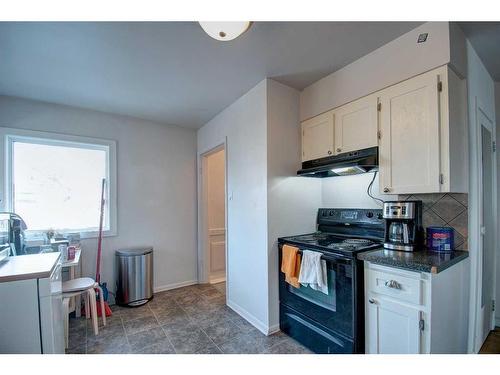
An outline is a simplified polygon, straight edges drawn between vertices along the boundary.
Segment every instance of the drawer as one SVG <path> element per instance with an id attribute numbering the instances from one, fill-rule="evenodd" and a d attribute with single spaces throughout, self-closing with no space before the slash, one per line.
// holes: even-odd
<path id="1" fill-rule="evenodd" d="M 418 278 L 414 278 L 397 273 L 377 271 L 378 270 L 369 269 L 369 283 L 368 285 L 370 292 L 388 296 L 398 300 L 420 305 L 422 302 L 422 280 Z"/>

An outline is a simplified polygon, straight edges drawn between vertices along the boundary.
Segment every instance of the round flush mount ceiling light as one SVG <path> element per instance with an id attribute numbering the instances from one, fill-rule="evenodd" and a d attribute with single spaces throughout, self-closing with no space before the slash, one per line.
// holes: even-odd
<path id="1" fill-rule="evenodd" d="M 245 32 L 251 26 L 251 22 L 245 21 L 243 22 L 199 22 L 200 25 L 207 34 L 211 37 L 217 40 L 222 41 L 228 41 L 232 40 L 236 38 Z"/>

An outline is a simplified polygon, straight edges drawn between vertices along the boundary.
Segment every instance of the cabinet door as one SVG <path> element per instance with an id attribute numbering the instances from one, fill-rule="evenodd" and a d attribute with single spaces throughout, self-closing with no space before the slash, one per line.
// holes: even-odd
<path id="1" fill-rule="evenodd" d="M 417 309 L 393 302 L 383 298 L 369 297 L 367 303 L 366 352 L 370 354 L 419 354 L 421 341 L 420 320 L 421 312 Z"/>
<path id="2" fill-rule="evenodd" d="M 335 110 L 335 153 L 342 153 L 377 146 L 378 142 L 377 134 L 378 130 L 377 102 L 378 98 L 376 95 L 371 95 L 340 107 Z"/>
<path id="3" fill-rule="evenodd" d="M 434 193 L 440 191 L 440 127 L 438 81 L 439 75 L 435 71 L 418 76 L 386 89 L 380 92 L 381 110 L 380 114 L 381 126 L 381 138 L 379 154 L 380 160 L 380 191 L 384 193 L 396 194 L 417 193 Z"/>
<path id="4" fill-rule="evenodd" d="M 333 155 L 334 145 L 334 119 L 333 110 L 326 113 L 302 122 L 302 161 L 312 160 Z"/>

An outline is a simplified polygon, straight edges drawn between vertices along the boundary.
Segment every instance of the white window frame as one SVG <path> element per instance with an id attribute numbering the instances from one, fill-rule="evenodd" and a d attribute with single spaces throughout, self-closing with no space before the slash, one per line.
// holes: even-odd
<path id="1" fill-rule="evenodd" d="M 101 150 L 105 151 L 107 159 L 106 168 L 107 182 L 106 186 L 107 190 L 105 194 L 109 210 L 109 227 L 103 230 L 103 236 L 115 236 L 118 234 L 117 211 L 117 185 L 116 187 L 117 176 L 116 141 L 103 139 L 47 132 L 17 129 L 4 127 L 0 127 L 0 179 L 5 182 L 0 185 L 0 210 L 11 212 L 13 208 L 13 191 L 12 187 L 13 181 L 12 165 L 13 161 L 13 143 L 17 141 L 36 144 L 67 146 Z M 98 231 L 80 231 L 81 238 L 96 238 L 98 235 Z M 57 231 L 61 233 L 79 233 L 75 230 L 62 230 Z M 33 234 L 41 233 L 46 231 L 30 231 L 28 227 L 28 233 Z"/>

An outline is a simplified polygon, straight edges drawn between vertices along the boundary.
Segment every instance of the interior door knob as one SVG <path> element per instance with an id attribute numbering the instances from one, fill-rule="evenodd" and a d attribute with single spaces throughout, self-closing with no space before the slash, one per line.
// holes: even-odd
<path id="1" fill-rule="evenodd" d="M 375 304 L 377 302 L 372 298 L 370 299 L 369 300 L 370 305 L 371 304 Z"/>

